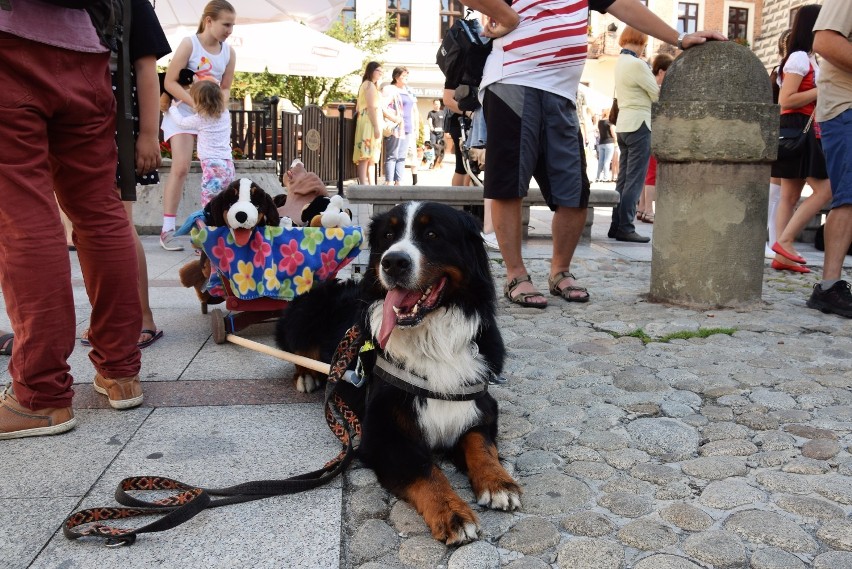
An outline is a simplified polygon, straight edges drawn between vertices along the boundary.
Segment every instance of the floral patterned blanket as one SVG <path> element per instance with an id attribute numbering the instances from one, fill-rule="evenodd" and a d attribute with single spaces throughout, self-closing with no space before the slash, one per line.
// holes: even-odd
<path id="1" fill-rule="evenodd" d="M 204 250 L 216 272 L 208 286 L 209 292 L 217 296 L 227 296 L 220 280 L 226 279 L 234 296 L 242 300 L 249 300 L 264 297 L 289 301 L 311 289 L 314 283 L 332 278 L 358 255 L 364 234 L 359 226 L 336 228 L 295 227 L 291 229 L 273 226 L 257 227 L 247 246 L 236 246 L 228 227 L 210 227 L 198 222 L 190 233 L 193 243 Z"/>

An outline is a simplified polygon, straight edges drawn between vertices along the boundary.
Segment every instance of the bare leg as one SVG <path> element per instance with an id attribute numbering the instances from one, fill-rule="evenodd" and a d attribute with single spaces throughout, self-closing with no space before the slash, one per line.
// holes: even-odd
<path id="1" fill-rule="evenodd" d="M 510 282 L 515 279 L 524 277 L 528 274 L 524 264 L 521 252 L 522 231 L 521 198 L 511 199 L 493 199 L 491 209 L 494 228 L 505 264 L 507 273 L 507 281 Z M 518 285 L 514 291 L 515 296 L 524 293 L 533 293 L 537 292 L 532 283 L 524 282 Z M 529 298 L 527 301 L 544 305 L 547 303 L 545 296 Z"/>
<path id="2" fill-rule="evenodd" d="M 451 185 L 456 186 L 470 186 L 470 177 L 466 174 L 461 174 L 454 172 L 452 179 Z"/>
<path id="3" fill-rule="evenodd" d="M 491 214 L 492 204 L 493 200 L 489 199 L 484 199 L 484 207 L 483 228 L 483 232 L 487 234 L 494 232 L 494 227 L 492 219 L 492 212 Z"/>
<path id="4" fill-rule="evenodd" d="M 840 278 L 844 259 L 852 241 L 852 205 L 846 204 L 831 210 L 825 224 L 825 254 L 823 274 L 823 280 L 832 280 Z"/>
<path id="5" fill-rule="evenodd" d="M 163 200 L 163 209 L 164 215 L 176 215 L 181 200 L 185 182 L 189 171 L 194 142 L 194 136 L 189 134 L 175 134 L 169 140 L 172 151 L 172 164 L 170 173 L 165 184 Z"/>
<path id="6" fill-rule="evenodd" d="M 778 242 L 783 249 L 791 253 L 798 254 L 794 247 L 794 241 L 797 235 L 804 229 L 807 224 L 831 199 L 831 190 L 828 179 L 819 180 L 808 177 L 808 182 L 813 190 L 813 194 L 802 202 L 790 218 L 783 230 L 779 233 Z M 782 197 L 778 214 L 780 219 L 782 205 L 790 205 L 784 194 L 784 187 L 782 183 Z M 791 263 L 781 255 L 776 255 L 776 260 L 786 264 Z"/>
<path id="7" fill-rule="evenodd" d="M 645 185 L 643 193 L 645 207 L 642 211 L 644 212 L 646 217 L 650 215 L 652 220 L 655 212 L 654 203 L 656 199 L 656 190 L 655 186 L 651 185 Z"/>
<path id="8" fill-rule="evenodd" d="M 574 252 L 582 234 L 586 217 L 586 208 L 560 207 L 554 213 L 552 224 L 553 244 L 553 255 L 550 273 L 551 279 L 562 272 L 569 271 Z M 566 277 L 553 284 L 563 289 L 567 286 L 576 286 L 575 280 L 570 277 Z M 568 293 L 571 299 L 583 299 L 588 296 L 588 292 L 576 290 Z"/>
<path id="9" fill-rule="evenodd" d="M 133 232 L 135 242 L 137 262 L 139 276 L 138 281 L 138 290 L 142 311 L 142 329 L 152 330 L 157 331 L 149 301 L 149 283 L 146 256 L 140 239 L 135 227 L 133 220 L 133 202 L 123 202 L 124 207 Z M 145 338 L 140 334 L 139 342 L 149 339 L 146 334 Z"/>
<path id="10" fill-rule="evenodd" d="M 776 219 L 776 234 L 780 237 L 792 217 L 804 186 L 805 180 L 801 179 L 781 179 L 781 196 L 777 206 Z"/>

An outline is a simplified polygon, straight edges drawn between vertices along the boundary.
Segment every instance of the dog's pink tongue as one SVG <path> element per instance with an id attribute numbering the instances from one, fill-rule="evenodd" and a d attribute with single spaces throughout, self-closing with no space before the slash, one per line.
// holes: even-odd
<path id="1" fill-rule="evenodd" d="M 404 310 L 406 309 L 406 300 L 409 296 L 413 297 L 413 303 L 419 299 L 419 293 L 414 292 L 399 288 L 395 288 L 387 292 L 384 302 L 381 328 L 377 336 L 377 340 L 381 349 L 383 349 L 387 343 L 388 339 L 397 323 L 397 317 L 393 307 L 395 306 Z"/>
<path id="2" fill-rule="evenodd" d="M 232 230 L 236 246 L 245 246 L 249 241 L 252 233 L 252 229 L 236 228 Z"/>

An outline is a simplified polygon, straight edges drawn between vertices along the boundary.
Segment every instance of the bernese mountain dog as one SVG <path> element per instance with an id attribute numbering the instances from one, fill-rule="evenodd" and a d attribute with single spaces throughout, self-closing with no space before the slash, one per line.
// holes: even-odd
<path id="1" fill-rule="evenodd" d="M 347 382 L 337 386 L 358 411 L 363 430 L 357 456 L 376 472 L 379 482 L 396 496 L 409 502 L 422 516 L 436 539 L 455 545 L 477 538 L 478 519 L 468 503 L 459 497 L 433 458 L 433 452 L 445 453 L 470 479 L 478 504 L 495 509 L 512 511 L 520 506 L 521 489 L 499 462 L 496 444 L 498 413 L 497 401 L 487 392 L 490 380 L 500 375 L 506 351 L 496 323 L 496 296 L 487 254 L 474 218 L 443 204 L 411 201 L 373 218 L 369 227 L 370 262 L 361 282 L 326 281 L 290 303 L 276 326 L 277 343 L 282 349 L 329 362 L 346 330 L 357 322 L 371 340 L 372 350 L 361 351 L 359 368 L 366 384 L 357 388 Z"/>

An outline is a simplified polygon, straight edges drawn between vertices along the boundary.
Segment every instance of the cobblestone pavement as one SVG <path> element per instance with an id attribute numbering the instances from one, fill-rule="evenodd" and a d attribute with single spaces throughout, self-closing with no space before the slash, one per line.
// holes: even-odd
<path id="1" fill-rule="evenodd" d="M 785 275 L 766 269 L 762 303 L 748 310 L 693 310 L 648 302 L 650 263 L 585 253 L 572 267 L 581 284 L 590 288 L 592 303 L 568 304 L 553 296 L 546 311 L 518 308 L 500 299 L 499 322 L 508 349 L 507 384 L 491 390 L 501 405 L 499 444 L 502 459 L 524 488 L 521 511 L 509 513 L 479 509 L 482 539 L 461 547 L 448 547 L 432 539 L 419 514 L 381 489 L 370 470 L 355 467 L 346 474 L 344 498 L 344 568 L 426 568 L 475 569 L 601 568 L 672 569 L 750 567 L 765 569 L 852 569 L 852 369 L 852 323 L 846 319 L 825 315 L 804 306 L 815 276 Z M 443 467 L 462 497 L 476 503 L 465 477 L 446 462 Z M 550 263 L 544 254 L 528 265 L 535 282 L 545 284 Z M 495 280 L 501 286 L 505 275 L 498 255 L 492 255 Z M 696 332 L 715 329 L 723 331 L 701 338 Z M 671 333 L 683 333 L 684 339 L 664 339 Z M 629 334 L 643 330 L 646 340 Z"/>
<path id="2" fill-rule="evenodd" d="M 323 421 L 321 394 L 296 394 L 289 380 L 293 368 L 234 345 L 217 345 L 210 339 L 211 319 L 200 313 L 194 293 L 177 282 L 177 270 L 194 255 L 162 251 L 155 236 L 145 236 L 154 313 L 166 336 L 143 353 L 145 405 L 117 414 L 90 387 L 93 371 L 87 350 L 77 345 L 70 360 L 76 383 L 79 427 L 62 436 L 5 442 L 6 460 L 0 461 L 0 528 L 0 568 L 96 567 L 120 565 L 124 568 L 296 567 L 314 569 L 477 569 L 604 568 L 667 569 L 749 567 L 761 569 L 852 569 L 852 321 L 810 310 L 804 304 L 820 270 L 822 255 L 805 244 L 799 249 L 815 270 L 811 275 L 783 274 L 765 267 L 762 303 L 742 310 L 694 310 L 648 302 L 651 245 L 610 241 L 604 236 L 609 210 L 599 210 L 591 240 L 579 245 L 572 270 L 593 296 L 588 304 L 568 304 L 552 296 L 547 310 L 524 309 L 499 300 L 499 322 L 508 350 L 505 385 L 491 388 L 500 405 L 499 443 L 502 460 L 524 488 L 521 510 L 511 513 L 480 510 L 481 540 L 448 549 L 432 538 L 418 514 L 380 488 L 372 472 L 356 465 L 329 486 L 309 492 L 204 512 L 179 530 L 147 535 L 131 548 L 111 549 L 62 537 L 61 519 L 78 508 L 108 505 L 117 482 L 130 474 L 156 474 L 217 488 L 252 479 L 284 477 L 317 469 L 340 448 Z M 549 268 L 548 214 L 534 208 L 532 238 L 523 245 L 534 282 L 544 287 Z M 88 306 L 76 254 L 71 254 L 79 332 L 88 326 Z M 443 468 L 464 499 L 475 502 L 466 478 L 446 463 Z M 274 346 L 271 324 L 249 328 L 246 337 Z M 490 253 L 496 285 L 501 290 L 506 275 L 498 253 Z M 423 185 L 446 183 L 452 169 L 421 175 Z M 847 257 L 844 275 L 852 275 L 852 257 Z M 641 223 L 637 231 L 650 235 L 652 227 Z M 698 330 L 722 330 L 702 339 Z M 0 329 L 9 324 L 0 310 Z"/>

